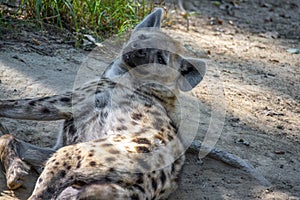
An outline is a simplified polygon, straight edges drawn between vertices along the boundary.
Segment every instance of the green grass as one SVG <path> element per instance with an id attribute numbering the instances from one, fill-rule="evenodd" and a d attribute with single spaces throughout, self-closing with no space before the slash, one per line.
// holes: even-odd
<path id="1" fill-rule="evenodd" d="M 60 27 L 69 29 L 72 32 L 93 34 L 102 39 L 106 38 L 114 34 L 122 33 L 131 28 L 132 28 L 153 9 L 154 5 L 153 1 L 139 0 L 21 0 L 19 8 L 15 14 L 16 17 L 21 17 L 24 19 L 34 19 L 41 23 L 45 22 L 55 24 Z"/>

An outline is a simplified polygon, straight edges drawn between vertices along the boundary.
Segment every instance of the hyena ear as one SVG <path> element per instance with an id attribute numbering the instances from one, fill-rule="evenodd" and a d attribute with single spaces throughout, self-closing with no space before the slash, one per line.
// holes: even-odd
<path id="1" fill-rule="evenodd" d="M 146 28 L 156 28 L 160 29 L 161 25 L 161 21 L 163 12 L 163 9 L 161 8 L 159 8 L 157 9 L 144 18 L 144 20 L 139 23 L 135 28 L 133 31 L 134 32 L 139 29 Z"/>
<path id="2" fill-rule="evenodd" d="M 191 58 L 183 58 L 180 64 L 180 67 L 179 71 L 181 75 L 178 79 L 177 81 L 179 88 L 183 91 L 189 91 L 193 89 L 197 84 L 201 82 L 206 72 L 206 64 L 203 60 Z"/>

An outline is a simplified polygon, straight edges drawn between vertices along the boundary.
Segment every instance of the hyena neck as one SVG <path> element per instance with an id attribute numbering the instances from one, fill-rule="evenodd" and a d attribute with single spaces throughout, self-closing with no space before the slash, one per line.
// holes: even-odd
<path id="1" fill-rule="evenodd" d="M 128 71 L 126 66 L 122 61 L 121 57 L 118 57 L 105 71 L 102 76 L 112 81 L 117 83 L 117 85 L 122 85 L 126 87 L 130 88 L 134 91 L 136 90 L 142 93 L 156 98 L 166 110 L 169 113 L 174 113 L 175 108 L 177 104 L 177 98 L 179 91 L 177 87 L 167 88 L 166 86 L 150 84 L 144 84 L 140 82 L 138 81 L 140 80 L 135 81 L 134 79 Z"/>
<path id="2" fill-rule="evenodd" d="M 178 104 L 178 97 L 179 91 L 176 87 L 176 89 L 170 89 L 159 85 L 145 86 L 145 85 L 139 88 L 139 90 L 143 93 L 153 97 L 165 108 L 168 114 L 168 115 L 172 115 L 172 113 L 174 113 L 176 109 L 176 105 Z"/>

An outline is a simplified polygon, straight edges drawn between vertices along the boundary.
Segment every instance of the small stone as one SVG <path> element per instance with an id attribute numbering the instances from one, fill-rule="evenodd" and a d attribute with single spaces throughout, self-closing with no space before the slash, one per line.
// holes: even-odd
<path id="1" fill-rule="evenodd" d="M 288 51 L 287 52 L 291 53 L 292 54 L 299 54 L 300 50 L 299 52 L 299 49 L 295 48 L 290 48 L 286 50 Z"/>
<path id="2" fill-rule="evenodd" d="M 282 163 L 279 167 L 282 169 L 283 167 L 284 169 L 284 165 Z"/>
<path id="3" fill-rule="evenodd" d="M 273 153 L 280 155 L 284 155 L 285 153 L 285 151 L 279 150 L 278 150 Z"/>

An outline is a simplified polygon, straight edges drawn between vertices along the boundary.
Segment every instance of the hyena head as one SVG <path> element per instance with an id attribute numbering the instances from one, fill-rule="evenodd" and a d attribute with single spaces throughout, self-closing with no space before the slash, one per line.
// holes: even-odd
<path id="1" fill-rule="evenodd" d="M 203 78 L 206 70 L 205 62 L 198 59 L 186 58 L 180 55 L 181 51 L 180 45 L 169 36 L 161 31 L 161 19 L 163 10 L 159 8 L 148 16 L 140 23 L 134 29 L 128 42 L 124 47 L 121 53 L 122 65 L 131 76 L 141 84 L 147 84 L 156 89 L 161 88 L 159 85 L 166 89 L 171 90 L 174 92 L 178 89 L 184 91 L 188 91 L 195 87 Z"/>

